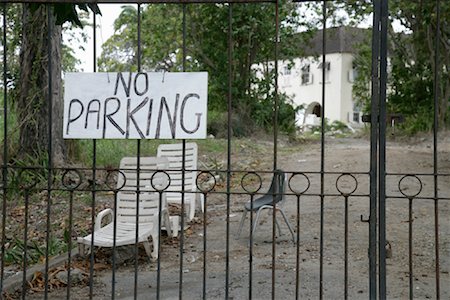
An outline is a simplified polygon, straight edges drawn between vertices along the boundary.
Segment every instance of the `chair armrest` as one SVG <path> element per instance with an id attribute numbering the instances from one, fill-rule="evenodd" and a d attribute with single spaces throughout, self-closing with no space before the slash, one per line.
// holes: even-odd
<path id="1" fill-rule="evenodd" d="M 114 219 L 114 217 L 113 212 L 111 208 L 108 208 L 103 210 L 97 215 L 94 226 L 94 231 L 96 231 L 100 229 L 101 227 L 102 221 L 106 216 L 111 215 L 111 221 L 115 220 Z"/>

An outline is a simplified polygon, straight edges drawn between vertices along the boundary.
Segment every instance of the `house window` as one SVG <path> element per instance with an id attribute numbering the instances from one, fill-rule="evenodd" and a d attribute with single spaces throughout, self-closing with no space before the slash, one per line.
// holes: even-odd
<path id="1" fill-rule="evenodd" d="M 301 84 L 303 85 L 312 84 L 312 75 L 310 71 L 310 65 L 308 64 L 301 68 Z"/>
<path id="2" fill-rule="evenodd" d="M 352 83 L 355 82 L 355 81 L 358 76 L 358 72 L 355 67 L 355 65 L 353 65 L 351 70 L 348 71 L 348 82 Z"/>
<path id="3" fill-rule="evenodd" d="M 359 104 L 355 103 L 353 103 L 353 116 L 352 121 L 356 123 L 360 123 L 361 119 L 361 108 Z"/>
<path id="4" fill-rule="evenodd" d="M 351 70 L 348 71 L 348 81 L 351 83 L 353 83 L 356 79 L 358 75 L 357 69 L 354 61 L 352 64 L 352 66 Z"/>
<path id="5" fill-rule="evenodd" d="M 291 75 L 291 68 L 290 70 L 289 66 L 284 66 L 283 73 L 285 75 Z"/>
<path id="6" fill-rule="evenodd" d="M 318 69 L 324 69 L 325 75 L 325 82 L 330 82 L 330 72 L 331 66 L 330 62 L 325 62 L 325 64 L 322 62 L 318 65 Z M 321 73 L 321 78 L 323 78 Z"/>

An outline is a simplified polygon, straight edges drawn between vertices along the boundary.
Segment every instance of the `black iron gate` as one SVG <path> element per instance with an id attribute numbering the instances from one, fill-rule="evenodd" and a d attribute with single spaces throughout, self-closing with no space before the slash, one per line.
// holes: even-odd
<path id="1" fill-rule="evenodd" d="M 448 291 L 441 292 L 441 275 L 448 277 L 448 271 L 441 271 L 441 253 L 449 254 L 440 241 L 440 236 L 446 234 L 441 225 L 440 203 L 450 199 L 440 188 L 449 180 L 449 173 L 438 172 L 438 96 L 439 72 L 435 71 L 435 91 L 432 172 L 387 172 L 387 117 L 386 106 L 388 79 L 388 0 L 373 0 L 371 114 L 366 118 L 370 123 L 369 171 L 329 171 L 325 164 L 326 147 L 325 118 L 321 119 L 319 170 L 288 169 L 285 194 L 295 226 L 294 245 L 277 237 L 278 217 L 284 217 L 288 228 L 290 223 L 282 208 L 273 209 L 269 219 L 270 247 L 254 239 L 254 218 L 250 212 L 249 235 L 237 245 L 233 238 L 234 212 L 255 211 L 253 200 L 261 196 L 270 179 L 279 176 L 280 161 L 278 127 L 278 75 L 275 80 L 272 163 L 270 170 L 249 170 L 233 168 L 232 155 L 232 101 L 232 63 L 228 69 L 228 128 L 226 168 L 188 170 L 184 159 L 180 168 L 183 187 L 189 171 L 198 171 L 196 191 L 181 190 L 180 237 L 173 244 L 177 251 L 170 251 L 170 246 L 156 243 L 159 255 L 156 262 L 143 262 L 138 247 L 139 230 L 134 230 L 136 242 L 132 248 L 133 268 L 126 273 L 120 270 L 114 244 L 109 267 L 99 264 L 99 252 L 91 251 L 88 259 L 79 261 L 75 246 L 74 209 L 82 194 L 90 200 L 85 212 L 94 240 L 96 211 L 103 203 L 100 194 L 109 192 L 116 204 L 110 206 L 116 210 L 119 189 L 114 180 L 124 172 L 115 168 L 98 167 L 98 141 L 91 140 L 92 166 L 88 168 L 60 168 L 53 165 L 52 142 L 48 143 L 47 165 L 24 166 L 9 160 L 9 141 L 11 134 L 8 124 L 12 88 L 8 78 L 7 20 L 6 9 L 10 4 L 30 1 L 6 0 L 3 6 L 3 126 L 1 270 L 0 285 L 4 297 L 82 298 L 168 298 L 270 298 L 274 299 L 291 298 L 356 298 L 385 299 L 391 297 L 414 297 L 420 280 L 414 271 L 415 261 L 413 225 L 416 202 L 433 202 L 433 229 L 429 240 L 433 250 L 434 274 L 421 275 L 433 286 L 434 294 L 425 296 L 438 299 L 448 296 Z M 186 67 L 186 7 L 198 3 L 220 3 L 228 6 L 228 62 L 233 61 L 233 7 L 245 3 L 273 6 L 273 25 L 275 29 L 273 56 L 275 73 L 279 74 L 279 1 L 240 0 L 232 1 L 171 1 L 100 1 L 91 3 L 138 3 L 137 26 L 137 70 L 141 72 L 141 5 L 145 3 L 163 3 L 178 4 L 183 11 L 182 29 L 183 39 L 183 71 L 189 71 Z M 391 200 L 396 210 L 398 201 L 407 200 L 407 249 L 399 249 L 396 255 L 407 256 L 408 268 L 402 279 L 408 281 L 406 294 L 391 292 L 397 287 L 395 279 L 389 277 L 387 260 L 391 255 L 393 241 L 389 237 L 387 209 Z M 361 264 L 350 265 L 355 261 L 351 230 L 360 230 L 351 220 L 351 204 L 365 202 L 360 221 L 368 223 L 362 248 L 368 249 L 367 259 Z M 327 235 L 337 234 L 327 224 L 328 200 L 339 200 L 343 205 L 343 226 L 339 243 L 342 248 L 340 254 L 328 253 Z M 198 237 L 197 244 L 185 228 L 188 223 L 185 214 L 185 198 L 194 192 L 204 197 L 204 209 L 201 217 L 189 225 Z M 322 3 L 322 65 L 326 64 L 327 28 L 327 1 L 314 1 Z M 317 231 L 314 237 L 301 224 L 306 221 L 314 225 L 314 219 L 308 219 L 301 206 L 317 207 Z M 68 214 L 66 236 L 54 237 L 54 214 Z M 137 183 L 141 175 L 140 161 L 146 151 L 141 141 L 137 139 L 134 155 L 137 159 Z M 275 180 L 269 194 L 273 202 L 264 203 L 269 209 L 277 206 L 279 187 L 283 184 Z M 45 225 L 38 228 L 29 228 L 29 224 L 37 225 L 32 212 L 45 209 Z M 67 253 L 54 259 L 55 238 L 64 240 Z M 213 233 L 225 237 L 218 240 L 207 231 L 217 219 L 223 222 L 222 229 Z M 161 200 L 167 188 L 157 191 L 159 198 L 158 236 L 162 238 Z M 367 270 L 361 287 L 352 272 L 363 265 Z M 10 236 L 9 231 L 14 220 L 21 224 L 22 236 Z M 325 116 L 325 68 L 322 68 L 322 97 L 321 116 Z M 329 257 L 338 256 L 338 268 L 327 272 Z M 45 231 L 44 241 L 36 241 L 32 235 L 35 230 Z M 48 114 L 48 136 L 52 136 L 54 116 Z M 439 0 L 436 0 L 437 33 L 440 29 Z M 439 44 L 435 44 L 435 65 L 439 66 Z M 66 281 L 54 278 L 53 273 L 67 273 Z M 181 140 L 182 157 L 186 157 L 187 141 Z M 145 191 L 137 184 L 137 204 Z M 216 181 L 220 172 L 226 175 L 223 186 Z M 36 0 L 31 2 L 47 4 L 66 1 Z M 38 261 L 31 261 L 31 251 L 39 251 Z M 84 270 L 78 279 L 71 274 L 75 269 Z M 48 20 L 49 36 L 54 22 L 50 13 Z M 50 91 L 47 101 L 50 109 L 54 101 Z M 422 193 L 422 188 L 427 185 L 432 194 Z M 51 48 L 48 52 L 48 65 L 52 62 Z M 16 267 L 6 262 L 15 257 Z M 256 269 L 255 264 L 266 266 L 266 270 Z M 52 90 L 51 73 L 47 89 Z M 171 252 L 171 257 L 164 256 L 164 251 Z M 94 50 L 94 71 L 97 58 Z M 38 201 L 32 196 L 42 194 Z M 317 253 L 305 258 L 305 253 Z M 94 29 L 94 48 L 97 37 Z M 250 199 L 249 206 L 242 205 Z M 96 29 L 95 15 L 92 21 Z M 389 288 L 390 278 L 394 285 Z M 202 265 L 194 264 L 199 259 Z M 239 184 L 232 183 L 238 178 Z"/>

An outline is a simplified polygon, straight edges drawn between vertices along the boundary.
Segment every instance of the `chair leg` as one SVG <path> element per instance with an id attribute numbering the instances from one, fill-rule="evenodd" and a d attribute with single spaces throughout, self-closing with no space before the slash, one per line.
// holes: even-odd
<path id="1" fill-rule="evenodd" d="M 158 246 L 159 240 L 157 236 L 152 235 L 152 241 L 153 247 L 151 247 L 150 243 L 148 240 L 143 242 L 143 243 L 146 253 L 152 261 L 154 261 L 158 259 Z M 154 249 L 151 249 L 152 248 Z"/>
<path id="2" fill-rule="evenodd" d="M 295 244 L 295 237 L 294 232 L 284 212 L 282 209 L 279 209 L 285 221 L 292 236 L 292 239 Z"/>
<path id="3" fill-rule="evenodd" d="M 277 218 L 276 217 L 275 215 L 275 221 L 278 231 L 280 237 L 282 234 L 280 225 Z M 275 212 L 276 214 L 276 209 Z"/>
<path id="4" fill-rule="evenodd" d="M 197 194 L 195 198 L 197 199 L 195 200 L 199 202 L 198 204 L 202 213 L 204 212 L 204 195 L 202 194 Z"/>
<path id="5" fill-rule="evenodd" d="M 174 232 L 172 227 L 172 223 L 171 222 L 170 217 L 167 211 L 166 210 L 163 214 L 162 226 L 165 226 L 168 236 L 173 237 L 173 232 Z"/>
<path id="6" fill-rule="evenodd" d="M 178 237 L 179 227 L 180 226 L 179 221 L 180 217 L 178 216 L 171 216 L 170 219 L 172 232 L 171 236 L 175 238 Z"/>
<path id="7" fill-rule="evenodd" d="M 195 197 L 189 204 L 189 208 L 188 212 L 189 212 L 188 218 L 188 222 L 193 220 L 195 216 L 195 200 L 196 202 Z"/>
<path id="8" fill-rule="evenodd" d="M 86 255 L 86 249 L 85 244 L 81 243 L 78 243 L 78 252 L 81 257 L 85 257 Z"/>
<path id="9" fill-rule="evenodd" d="M 244 207 L 244 211 L 242 216 L 241 219 L 238 231 L 236 235 L 236 239 L 239 239 L 243 226 L 245 218 L 246 218 L 247 211 Z"/>
<path id="10" fill-rule="evenodd" d="M 260 216 L 260 214 L 262 210 L 263 209 L 259 209 L 257 212 L 255 221 L 253 225 L 252 234 L 253 237 L 256 231 L 256 227 L 257 227 Z"/>

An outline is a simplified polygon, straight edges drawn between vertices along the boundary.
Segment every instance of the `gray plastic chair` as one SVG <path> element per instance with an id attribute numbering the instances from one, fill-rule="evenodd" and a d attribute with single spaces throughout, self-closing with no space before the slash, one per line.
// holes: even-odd
<path id="1" fill-rule="evenodd" d="M 292 239 L 295 243 L 295 238 L 293 230 L 289 222 L 283 209 L 283 205 L 285 198 L 285 193 L 287 180 L 287 176 L 282 170 L 276 169 L 270 187 L 266 194 L 254 200 L 252 205 L 250 201 L 244 205 L 244 211 L 240 223 L 238 231 L 236 238 L 239 238 L 243 227 L 247 212 L 251 211 L 256 212 L 256 218 L 252 230 L 252 235 L 254 235 L 257 227 L 261 212 L 265 209 L 274 209 L 273 205 L 275 201 L 275 209 L 279 211 L 283 217 L 284 220 L 287 225 L 292 236 Z M 281 231 L 280 226 L 277 219 L 275 217 L 276 225 L 281 236 Z"/>

